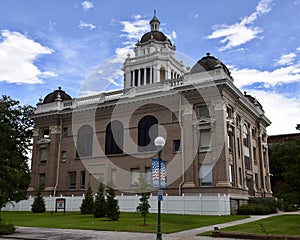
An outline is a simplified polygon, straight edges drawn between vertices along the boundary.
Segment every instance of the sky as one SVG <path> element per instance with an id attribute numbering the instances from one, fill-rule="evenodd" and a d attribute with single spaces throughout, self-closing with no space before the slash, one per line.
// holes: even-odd
<path id="1" fill-rule="evenodd" d="M 160 30 L 165 33 L 176 46 L 178 57 L 191 67 L 208 52 L 222 61 L 230 70 L 236 86 L 256 98 L 263 106 L 266 116 L 273 122 L 268 129 L 268 135 L 292 133 L 296 133 L 296 124 L 300 122 L 300 0 L 253 0 L 249 1 L 235 0 L 216 0 L 212 2 L 200 0 L 175 1 L 157 0 L 148 1 L 134 0 L 127 1 L 115 0 L 108 1 L 92 0 L 88 1 L 78 0 L 51 0 L 46 1 L 34 0 L 0 0 L 0 94 L 9 96 L 25 104 L 35 105 L 43 97 L 60 87 L 73 97 L 122 88 L 122 63 L 137 41 L 142 35 L 150 30 L 149 22 L 153 16 L 154 9 L 161 23 Z"/>

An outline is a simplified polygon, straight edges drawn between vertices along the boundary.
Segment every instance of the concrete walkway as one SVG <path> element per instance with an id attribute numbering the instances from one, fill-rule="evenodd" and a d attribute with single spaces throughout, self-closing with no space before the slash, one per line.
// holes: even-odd
<path id="1" fill-rule="evenodd" d="M 97 239 L 106 240 L 156 240 L 156 234 L 142 233 L 119 232 L 107 231 L 84 230 L 68 229 L 39 228 L 29 227 L 18 227 L 15 233 L 11 235 L 7 236 L 0 236 L 1 239 L 10 239 L 8 240 L 16 239 L 53 240 L 99 240 Z M 215 239 L 210 237 L 204 237 L 194 236 L 197 234 L 213 230 L 215 226 L 220 229 L 223 228 L 250 222 L 278 215 L 287 214 L 299 214 L 300 212 L 295 212 L 291 213 L 282 213 L 269 215 L 257 216 L 252 216 L 249 218 L 226 223 L 203 227 L 184 231 L 170 234 L 163 234 L 163 240 L 200 240 Z M 216 238 L 220 240 L 224 238 Z"/>

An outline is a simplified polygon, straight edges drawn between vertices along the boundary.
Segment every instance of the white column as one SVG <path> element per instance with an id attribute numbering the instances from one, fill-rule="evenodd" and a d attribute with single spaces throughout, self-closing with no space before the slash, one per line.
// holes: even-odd
<path id="1" fill-rule="evenodd" d="M 138 73 L 138 86 L 142 85 L 141 84 L 141 71 L 139 68 Z"/>
<path id="2" fill-rule="evenodd" d="M 150 84 L 153 83 L 152 75 L 153 67 L 150 67 Z"/>
<path id="3" fill-rule="evenodd" d="M 146 81 L 147 83 L 146 78 L 147 74 L 146 76 L 147 70 L 147 68 L 144 68 L 144 85 L 146 85 Z"/>

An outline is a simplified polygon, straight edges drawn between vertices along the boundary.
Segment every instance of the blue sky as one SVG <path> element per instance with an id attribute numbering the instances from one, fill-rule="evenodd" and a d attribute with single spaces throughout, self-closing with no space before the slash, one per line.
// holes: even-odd
<path id="1" fill-rule="evenodd" d="M 178 56 L 191 66 L 208 52 L 217 57 L 230 68 L 235 83 L 242 91 L 246 91 L 260 101 L 272 123 L 268 130 L 269 135 L 298 132 L 294 129 L 300 119 L 300 0 L 254 0 L 250 1 L 228 0 L 202 1 L 198 0 L 182 1 L 164 1 L 160 0 L 148 1 L 133 0 L 127 1 L 113 0 L 109 1 L 57 0 L 46 1 L 32 0 L 2 0 L 0 10 L 0 93 L 21 101 L 21 103 L 35 105 L 39 99 L 60 86 L 73 97 L 94 92 L 122 88 L 121 66 L 125 56 L 132 50 L 137 39 L 149 30 L 149 21 L 153 16 L 153 10 L 156 9 L 158 18 L 161 22 L 161 30 L 176 44 Z M 94 83 L 96 77 L 98 82 Z"/>

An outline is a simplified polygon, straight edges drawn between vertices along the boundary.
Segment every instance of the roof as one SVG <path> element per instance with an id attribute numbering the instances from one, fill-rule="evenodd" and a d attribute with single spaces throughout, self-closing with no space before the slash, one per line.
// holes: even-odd
<path id="1" fill-rule="evenodd" d="M 151 31 L 146 33 L 142 36 L 140 43 L 144 43 L 149 41 L 150 40 L 162 41 L 161 42 L 167 41 L 172 45 L 170 40 L 164 35 L 165 34 L 159 31 Z"/>
<path id="2" fill-rule="evenodd" d="M 207 56 L 202 57 L 193 67 L 192 66 L 191 73 L 201 72 L 208 71 L 216 69 L 214 68 L 222 67 L 225 72 L 230 76 L 230 72 L 226 66 L 220 60 L 213 56 L 211 56 L 209 52 L 205 55 Z"/>
<path id="3" fill-rule="evenodd" d="M 61 90 L 61 87 L 59 87 L 58 90 L 56 90 L 51 93 L 50 93 L 44 98 L 43 103 L 44 104 L 53 102 L 58 101 L 72 100 L 72 99 L 65 91 Z"/>

